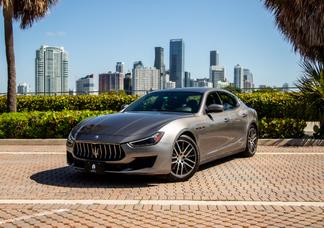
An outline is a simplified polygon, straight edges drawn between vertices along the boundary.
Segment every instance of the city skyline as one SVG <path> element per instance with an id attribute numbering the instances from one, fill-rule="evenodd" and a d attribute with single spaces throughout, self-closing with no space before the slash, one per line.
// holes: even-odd
<path id="1" fill-rule="evenodd" d="M 17 71 L 17 84 L 25 82 L 31 85 L 34 92 L 34 65 L 33 60 L 34 50 L 43 44 L 58 46 L 63 46 L 69 51 L 70 61 L 69 66 L 70 74 L 69 89 L 75 89 L 75 81 L 86 75 L 103 73 L 115 68 L 115 62 L 125 62 L 125 71 L 131 71 L 133 62 L 141 60 L 148 66 L 154 66 L 154 53 L 151 48 L 159 46 L 164 48 L 165 65 L 169 67 L 169 40 L 173 38 L 182 38 L 186 44 L 185 58 L 186 62 L 184 70 L 191 72 L 191 78 L 203 78 L 209 76 L 209 50 L 217 50 L 221 56 L 220 63 L 226 70 L 225 77 L 232 81 L 233 75 L 232 69 L 237 63 L 252 70 L 255 77 L 256 86 L 261 84 L 280 86 L 287 81 L 291 86 L 296 81 L 301 71 L 298 64 L 300 57 L 294 53 L 291 46 L 276 29 L 272 16 L 263 6 L 261 2 L 214 1 L 204 0 L 203 3 L 194 1 L 170 0 L 155 2 L 140 0 L 136 3 L 126 0 L 117 1 L 113 0 L 108 2 L 98 2 L 98 4 L 91 4 L 87 1 L 80 2 L 75 11 L 75 5 L 67 1 L 60 1 L 51 11 L 47 17 L 34 24 L 32 28 L 24 31 L 20 30 L 16 24 L 14 25 L 15 39 L 15 48 Z M 4 50 L 2 45 L 0 55 L 2 64 L 0 66 L 0 92 L 5 92 L 7 83 Z M 160 10 L 150 10 L 153 6 L 158 9 L 169 9 L 168 17 L 154 17 Z M 194 18 L 184 17 L 188 11 L 198 15 Z M 73 18 L 66 20 L 72 9 L 75 13 Z M 111 36 L 111 31 L 119 32 L 119 36 Z M 85 12 L 95 12 L 88 15 L 84 18 Z M 116 17 L 120 14 L 127 15 L 127 17 Z M 176 11 L 177 7 L 182 7 L 182 11 Z M 3 40 L 3 31 L 0 31 L 0 36 Z M 219 13 L 215 15 L 215 8 Z M 153 20 L 147 20 L 149 16 Z M 134 25 L 140 23 L 140 27 Z"/>

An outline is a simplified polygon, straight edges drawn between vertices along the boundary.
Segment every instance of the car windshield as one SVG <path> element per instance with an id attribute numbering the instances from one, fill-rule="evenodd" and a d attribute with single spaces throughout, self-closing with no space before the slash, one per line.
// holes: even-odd
<path id="1" fill-rule="evenodd" d="M 166 92 L 154 92 L 147 95 L 141 98 L 125 109 L 125 112 L 134 111 L 152 111 L 173 112 L 196 113 L 198 112 L 203 94 L 198 92 L 170 92 L 164 91 Z"/>

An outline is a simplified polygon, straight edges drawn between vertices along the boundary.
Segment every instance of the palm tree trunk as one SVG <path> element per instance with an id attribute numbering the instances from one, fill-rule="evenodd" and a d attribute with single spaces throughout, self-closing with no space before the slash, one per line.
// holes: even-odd
<path id="1" fill-rule="evenodd" d="M 10 112 L 15 112 L 17 111 L 16 106 L 16 72 L 15 65 L 14 44 L 13 32 L 12 19 L 12 14 L 13 12 L 12 3 L 8 3 L 7 7 L 3 7 L 4 25 L 5 40 L 6 52 L 7 65 L 8 77 L 7 100 L 7 110 Z"/>

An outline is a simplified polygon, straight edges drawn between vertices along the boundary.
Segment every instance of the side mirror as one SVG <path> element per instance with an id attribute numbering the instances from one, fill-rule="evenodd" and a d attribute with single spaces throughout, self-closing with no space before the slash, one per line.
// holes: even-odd
<path id="1" fill-rule="evenodd" d="M 216 104 L 212 104 L 208 106 L 206 112 L 208 113 L 212 113 L 223 112 L 224 110 L 224 106 L 222 105 Z"/>

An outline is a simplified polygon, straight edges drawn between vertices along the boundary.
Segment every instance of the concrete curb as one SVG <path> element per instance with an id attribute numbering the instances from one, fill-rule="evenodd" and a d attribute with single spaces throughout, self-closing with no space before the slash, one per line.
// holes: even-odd
<path id="1" fill-rule="evenodd" d="M 281 147 L 290 146 L 324 146 L 324 140 L 322 139 L 261 139 L 258 141 L 258 145 L 263 146 L 277 146 Z M 43 146 L 65 145 L 66 143 L 66 139 L 0 139 L 0 145 L 45 145 Z"/>
<path id="2" fill-rule="evenodd" d="M 0 145 L 42 145 L 46 146 L 57 145 L 65 145 L 66 143 L 66 139 L 0 139 Z"/>
<path id="3" fill-rule="evenodd" d="M 267 146 L 283 146 L 281 147 L 290 146 L 324 146 L 324 140 L 322 139 L 296 139 L 292 138 L 294 139 L 260 139 L 258 145 Z"/>

